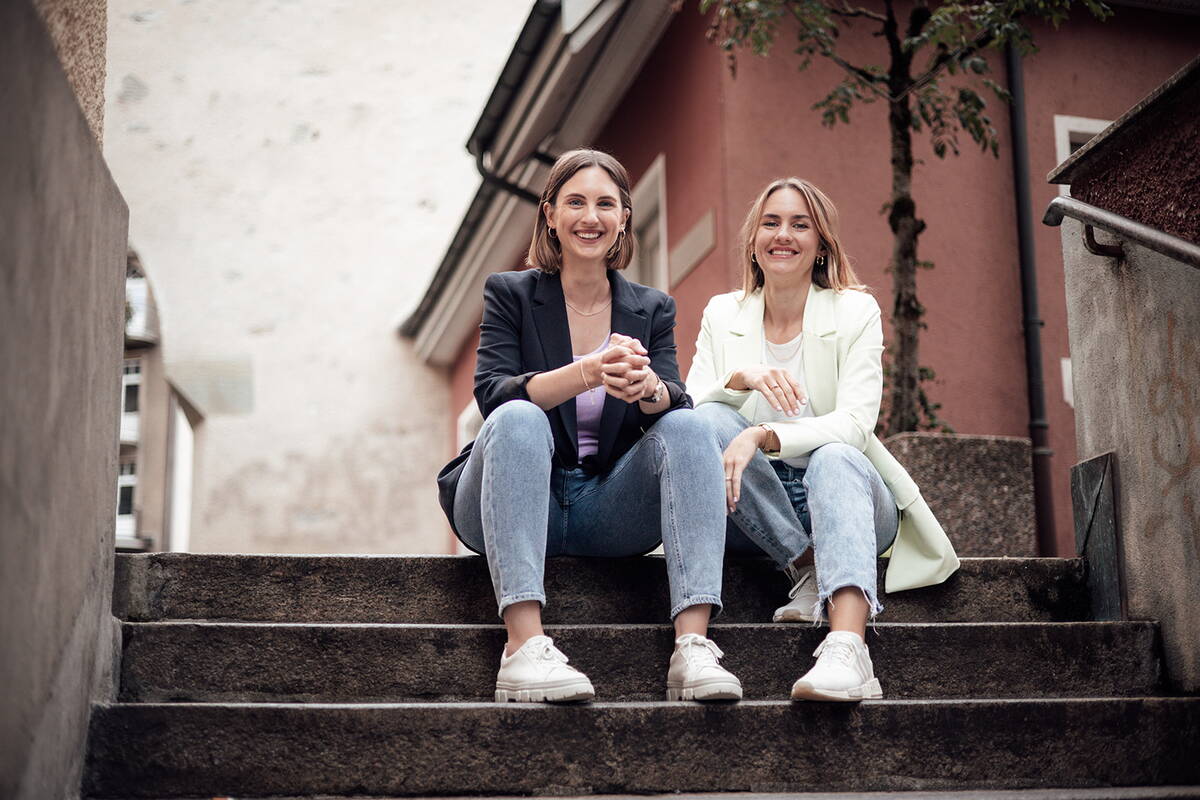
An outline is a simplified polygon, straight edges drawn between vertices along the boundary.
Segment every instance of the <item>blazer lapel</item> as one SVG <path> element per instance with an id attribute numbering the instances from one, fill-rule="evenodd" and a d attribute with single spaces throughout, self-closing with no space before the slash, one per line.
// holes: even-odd
<path id="1" fill-rule="evenodd" d="M 752 294 L 740 303 L 738 312 L 729 328 L 729 336 L 723 344 L 724 363 L 718 367 L 718 378 L 722 375 L 733 365 L 757 364 L 763 362 L 763 342 L 764 336 L 763 325 L 764 303 L 761 291 Z"/>
<path id="2" fill-rule="evenodd" d="M 612 305 L 610 327 L 613 332 L 636 338 L 648 346 L 650 334 L 648 317 L 638 302 L 628 282 L 620 273 L 609 269 L 608 274 L 612 296 Z M 608 463 L 613 449 L 622 420 L 631 405 L 606 394 L 601 417 L 597 457 L 601 463 Z"/>
<path id="3" fill-rule="evenodd" d="M 541 273 L 535 290 L 532 312 L 547 371 L 555 369 L 572 363 L 570 332 L 560 274 Z M 576 409 L 573 399 L 557 406 L 553 411 L 558 413 L 568 436 L 575 449 L 575 453 L 563 454 L 563 461 L 570 464 L 577 459 L 578 443 Z"/>
<path id="4" fill-rule="evenodd" d="M 821 415 L 832 412 L 836 406 L 838 377 L 836 323 L 832 300 L 833 290 L 824 290 L 812 284 L 806 304 L 803 331 L 803 361 L 810 404 L 815 415 Z"/>

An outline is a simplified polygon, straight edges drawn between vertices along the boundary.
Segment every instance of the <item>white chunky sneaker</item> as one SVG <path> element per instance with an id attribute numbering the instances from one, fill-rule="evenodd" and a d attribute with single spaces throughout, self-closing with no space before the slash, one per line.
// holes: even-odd
<path id="1" fill-rule="evenodd" d="M 791 696 L 793 700 L 814 700 L 855 702 L 865 699 L 878 699 L 883 697 L 879 682 L 875 677 L 867 646 L 858 634 L 846 631 L 830 631 L 814 653 L 818 658 L 817 663 L 792 686 Z"/>
<path id="2" fill-rule="evenodd" d="M 568 658 L 554 646 L 552 639 L 543 634 L 529 638 L 512 656 L 502 654 L 496 685 L 495 698 L 496 702 L 560 702 L 593 700 L 594 690 L 589 679 L 582 672 L 568 665 Z"/>
<path id="3" fill-rule="evenodd" d="M 812 622 L 825 619 L 823 614 L 814 614 L 814 610 L 817 606 L 819 597 L 815 575 L 815 566 L 809 565 L 804 567 L 797 568 L 789 566 L 786 571 L 788 575 L 793 581 L 793 585 L 789 592 L 789 602 L 774 611 L 773 622 Z"/>
<path id="4" fill-rule="evenodd" d="M 675 639 L 675 648 L 670 660 L 667 684 L 667 700 L 741 700 L 742 688 L 739 679 L 720 665 L 717 660 L 724 655 L 714 642 L 698 634 L 686 634 Z"/>

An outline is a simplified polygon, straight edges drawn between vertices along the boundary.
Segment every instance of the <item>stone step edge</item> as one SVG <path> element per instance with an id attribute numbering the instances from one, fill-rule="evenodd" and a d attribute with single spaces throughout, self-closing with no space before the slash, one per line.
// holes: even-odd
<path id="1" fill-rule="evenodd" d="M 539 800 L 580 800 L 583 796 L 590 800 L 968 800 L 1194 800 L 1200 797 L 1200 786 L 1138 786 L 1132 787 L 1065 788 L 1048 788 L 1021 790 L 969 790 L 866 792 L 808 792 L 794 793 L 746 792 L 647 794 L 628 795 L 614 794 L 555 796 L 540 796 Z M 216 800 L 435 800 L 431 797 L 389 797 L 354 795 L 323 795 L 220 798 Z M 530 800 L 526 795 L 451 795 L 439 796 L 436 800 Z M 194 798 L 160 797 L 153 800 L 194 800 Z"/>
<path id="2" fill-rule="evenodd" d="M 503 624 L 467 623 L 322 622 L 316 621 L 274 622 L 249 620 L 171 618 L 158 620 L 140 621 L 118 620 L 123 627 L 144 628 L 183 627 L 187 626 L 240 628 L 391 629 L 446 631 L 495 631 L 504 629 Z M 1084 620 L 1044 621 L 903 622 L 881 622 L 870 625 L 867 632 L 877 629 L 903 631 L 916 629 L 943 628 L 961 629 L 974 628 L 1033 628 L 1042 629 L 1091 628 L 1095 629 L 1159 627 L 1158 620 Z M 666 623 L 548 623 L 543 626 L 545 631 L 566 630 L 668 630 L 671 626 Z M 717 622 L 709 624 L 709 630 L 757 629 L 800 630 L 815 628 L 826 631 L 827 625 L 814 626 L 809 623 L 769 622 Z"/>
<path id="3" fill-rule="evenodd" d="M 1200 696 L 1163 695 L 1134 695 L 1130 696 L 1098 696 L 1031 698 L 973 698 L 951 699 L 927 698 L 863 700 L 856 704 L 782 700 L 747 700 L 724 702 L 670 701 L 666 700 L 608 701 L 577 703 L 503 703 L 492 701 L 454 701 L 442 702 L 424 701 L 369 703 L 228 702 L 212 703 L 190 702 L 155 703 L 94 703 L 92 708 L 107 711 L 169 709 L 182 712 L 191 709 L 217 709 L 266 711 L 274 709 L 304 712 L 369 710 L 373 711 L 436 710 L 446 714 L 468 710 L 514 711 L 519 713 L 550 712 L 561 710 L 590 711 L 652 709 L 690 709 L 707 712 L 724 710 L 791 707 L 799 709 L 823 708 L 845 710 L 861 707 L 889 706 L 904 707 L 923 706 L 988 709 L 1003 705 L 1098 705 L 1143 703 L 1162 704 L 1200 704 Z"/>

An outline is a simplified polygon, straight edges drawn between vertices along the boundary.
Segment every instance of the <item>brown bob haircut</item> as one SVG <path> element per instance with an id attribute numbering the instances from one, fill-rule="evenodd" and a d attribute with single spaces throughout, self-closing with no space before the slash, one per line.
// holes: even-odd
<path id="1" fill-rule="evenodd" d="M 820 288 L 841 291 L 848 289 L 866 291 L 867 287 L 858 279 L 841 244 L 837 210 L 827 195 L 812 183 L 801 178 L 790 177 L 773 180 L 753 202 L 742 226 L 738 256 L 742 263 L 743 281 L 743 295 L 748 296 L 764 286 L 764 274 L 754 259 L 754 240 L 766 202 L 775 193 L 784 189 L 791 189 L 801 194 L 808 205 L 815 229 L 820 239 L 820 255 L 824 256 L 824 265 L 813 264 L 812 281 Z"/>
<path id="2" fill-rule="evenodd" d="M 627 172 L 617 159 L 602 151 L 591 149 L 577 149 L 562 153 L 552 168 L 538 205 L 534 230 L 526 259 L 527 265 L 549 273 L 557 273 L 562 267 L 561 243 L 549 234 L 549 227 L 543 210 L 544 204 L 556 205 L 558 195 L 565 183 L 578 172 L 589 167 L 598 167 L 604 170 L 617 186 L 622 209 L 630 211 L 630 215 L 625 221 L 625 233 L 606 255 L 607 268 L 620 270 L 629 265 L 635 253 L 635 238 L 633 232 L 630 182 Z"/>

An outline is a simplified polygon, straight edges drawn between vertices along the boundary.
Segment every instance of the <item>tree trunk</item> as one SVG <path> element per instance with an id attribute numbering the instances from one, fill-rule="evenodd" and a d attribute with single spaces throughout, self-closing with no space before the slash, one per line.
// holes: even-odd
<path id="1" fill-rule="evenodd" d="M 889 412 L 885 428 L 886 435 L 917 430 L 920 422 L 919 411 L 920 376 L 919 363 L 919 334 L 923 311 L 916 294 L 917 240 L 926 225 L 916 217 L 916 209 L 911 190 L 913 163 L 912 138 L 912 110 L 907 92 L 911 84 L 911 54 L 903 49 L 891 2 L 888 2 L 884 31 L 892 54 L 888 78 L 889 92 L 894 99 L 890 101 L 888 117 L 891 147 L 892 191 L 888 221 L 894 237 L 891 263 L 894 297 L 892 319 L 895 346 L 891 363 Z"/>

